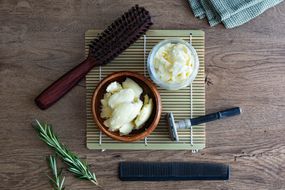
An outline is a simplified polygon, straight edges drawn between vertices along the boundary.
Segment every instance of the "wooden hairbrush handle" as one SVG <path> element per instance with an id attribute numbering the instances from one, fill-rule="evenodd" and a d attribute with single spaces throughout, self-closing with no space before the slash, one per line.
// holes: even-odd
<path id="1" fill-rule="evenodd" d="M 87 73 L 95 66 L 95 60 L 90 57 L 86 59 L 81 63 L 72 69 L 45 89 L 35 100 L 35 102 L 39 108 L 44 109 L 42 110 L 46 109 L 52 105 L 62 97 L 76 85 L 80 80 L 84 78 Z"/>

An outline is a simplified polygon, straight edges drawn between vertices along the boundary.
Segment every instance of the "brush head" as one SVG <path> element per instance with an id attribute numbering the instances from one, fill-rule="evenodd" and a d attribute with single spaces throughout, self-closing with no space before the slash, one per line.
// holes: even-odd
<path id="1" fill-rule="evenodd" d="M 112 60 L 126 49 L 133 43 L 143 35 L 149 28 L 152 25 L 151 18 L 148 11 L 144 8 L 137 5 L 126 12 L 119 18 L 116 20 L 100 34 L 99 34 L 97 38 L 90 43 L 89 47 L 89 57 L 95 59 L 96 64 L 101 65 L 105 64 Z"/>

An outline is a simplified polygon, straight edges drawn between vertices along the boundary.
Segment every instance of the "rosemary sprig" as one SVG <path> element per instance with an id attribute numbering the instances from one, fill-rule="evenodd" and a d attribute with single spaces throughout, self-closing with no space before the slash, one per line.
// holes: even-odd
<path id="1" fill-rule="evenodd" d="M 62 177 L 62 169 L 58 172 L 57 166 L 56 157 L 52 155 L 50 155 L 47 159 L 49 166 L 52 172 L 52 176 L 48 176 L 52 185 L 54 189 L 55 190 L 63 190 L 66 188 L 63 186 L 65 179 L 65 177 Z"/>
<path id="2" fill-rule="evenodd" d="M 52 126 L 46 123 L 42 124 L 37 119 L 33 125 L 38 134 L 42 140 L 43 141 L 56 152 L 56 153 L 68 166 L 68 170 L 72 173 L 77 177 L 81 179 L 89 180 L 90 181 L 96 185 L 99 186 L 99 185 L 96 178 L 95 173 L 91 172 L 89 167 L 87 163 L 85 161 L 81 161 L 78 156 L 69 150 L 68 149 L 65 145 L 59 142 L 58 138 L 54 132 L 53 131 Z"/>

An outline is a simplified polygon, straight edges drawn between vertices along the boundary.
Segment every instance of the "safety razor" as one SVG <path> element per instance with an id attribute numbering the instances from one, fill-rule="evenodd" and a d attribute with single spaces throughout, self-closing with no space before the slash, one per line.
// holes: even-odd
<path id="1" fill-rule="evenodd" d="M 189 129 L 192 127 L 190 126 L 198 125 L 204 123 L 210 122 L 216 120 L 223 119 L 229 117 L 235 116 L 241 114 L 241 109 L 240 107 L 237 107 L 233 108 L 218 112 L 209 114 L 207 115 L 189 119 L 185 119 L 177 122 L 175 122 L 173 113 L 171 112 L 166 114 L 166 117 L 169 129 L 169 134 L 172 141 L 174 141 L 179 142 L 178 129 Z"/>

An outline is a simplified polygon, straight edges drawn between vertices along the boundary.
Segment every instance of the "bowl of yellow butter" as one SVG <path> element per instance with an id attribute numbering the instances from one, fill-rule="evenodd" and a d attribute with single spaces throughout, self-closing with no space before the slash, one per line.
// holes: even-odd
<path id="1" fill-rule="evenodd" d="M 191 44 L 183 40 L 176 38 L 171 39 L 163 40 L 153 47 L 148 57 L 147 66 L 149 74 L 151 78 L 156 84 L 162 88 L 169 90 L 177 90 L 186 87 L 191 84 L 196 77 L 198 73 L 199 67 L 199 61 L 198 56 L 196 51 Z"/>

